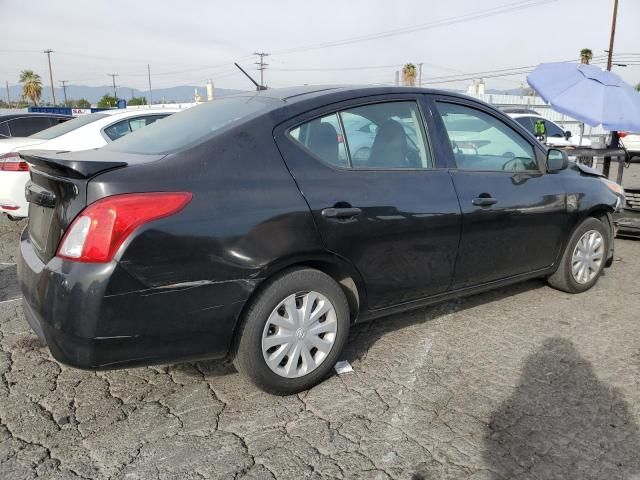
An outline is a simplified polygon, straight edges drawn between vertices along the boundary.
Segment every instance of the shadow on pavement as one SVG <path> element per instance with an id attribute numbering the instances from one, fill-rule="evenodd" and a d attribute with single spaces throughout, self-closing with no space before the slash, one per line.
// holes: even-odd
<path id="1" fill-rule="evenodd" d="M 506 298 L 540 288 L 546 288 L 546 281 L 539 279 L 535 279 L 479 294 L 459 298 L 410 311 L 392 315 L 352 326 L 349 340 L 345 348 L 342 358 L 352 362 L 363 357 L 376 342 L 389 332 L 413 325 L 435 320 L 444 315 L 469 309 L 492 302 L 498 302 Z"/>
<path id="2" fill-rule="evenodd" d="M 598 380 L 590 363 L 582 358 L 570 340 L 555 337 L 546 340 L 540 349 L 527 358 L 521 377 L 515 391 L 492 416 L 485 442 L 485 460 L 488 468 L 501 478 L 588 479 L 640 479 L 640 440 L 638 426 L 634 424 L 626 403 L 618 390 Z"/>

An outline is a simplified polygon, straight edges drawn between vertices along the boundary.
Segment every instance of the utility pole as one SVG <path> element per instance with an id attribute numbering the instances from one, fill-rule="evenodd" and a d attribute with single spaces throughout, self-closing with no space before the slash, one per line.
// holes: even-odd
<path id="1" fill-rule="evenodd" d="M 6 81 L 7 98 L 9 106 L 9 108 L 12 108 L 11 105 L 10 93 L 9 88 L 8 81 Z"/>
<path id="2" fill-rule="evenodd" d="M 614 43 L 616 24 L 617 18 L 618 0 L 614 0 L 614 6 L 612 22 L 610 40 L 609 49 L 608 51 L 607 70 L 611 71 L 612 67 L 612 60 Z"/>
<path id="3" fill-rule="evenodd" d="M 260 72 L 260 86 L 264 88 L 264 71 L 268 65 L 268 64 L 264 62 L 264 57 L 269 56 L 269 54 L 268 53 L 260 52 L 254 52 L 253 54 L 260 57 L 259 61 L 254 63 L 259 66 L 258 69 Z"/>
<path id="4" fill-rule="evenodd" d="M 115 77 L 120 75 L 118 74 L 107 74 L 107 75 L 112 77 L 113 86 L 114 92 L 114 97 L 117 98 L 117 90 Z"/>
<path id="5" fill-rule="evenodd" d="M 52 98 L 52 104 L 55 105 L 56 103 L 54 85 L 52 73 L 51 60 L 51 56 L 50 58 L 51 53 L 55 53 L 52 49 L 48 49 L 43 52 L 46 53 L 48 57 L 48 61 L 49 69 L 50 79 Z"/>
<path id="6" fill-rule="evenodd" d="M 422 69 L 423 63 L 419 63 L 418 65 L 419 69 L 418 80 L 418 86 L 421 87 L 422 85 Z"/>
<path id="7" fill-rule="evenodd" d="M 148 75 L 149 93 L 149 102 L 148 102 L 151 107 L 152 104 L 152 94 L 151 79 L 150 68 L 150 64 L 148 64 Z"/>
<path id="8" fill-rule="evenodd" d="M 398 70 L 396 70 L 395 73 L 395 86 L 399 86 L 400 82 L 400 74 Z"/>
<path id="9" fill-rule="evenodd" d="M 67 97 L 66 84 L 69 82 L 66 80 L 61 80 L 59 81 L 62 85 L 64 96 L 64 101 L 65 107 L 67 104 Z"/>

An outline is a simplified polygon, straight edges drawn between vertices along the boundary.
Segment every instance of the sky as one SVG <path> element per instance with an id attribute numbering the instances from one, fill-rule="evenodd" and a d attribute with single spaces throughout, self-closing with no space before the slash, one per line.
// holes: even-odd
<path id="1" fill-rule="evenodd" d="M 115 73 L 118 86 L 147 89 L 147 63 L 150 67 L 154 89 L 180 85 L 202 85 L 211 78 L 216 87 L 246 89 L 253 87 L 232 64 L 235 60 L 258 79 L 253 52 L 268 52 L 265 82 L 270 88 L 304 84 L 350 84 L 393 83 L 396 70 L 406 63 L 421 63 L 424 86 L 465 90 L 472 77 L 486 77 L 487 88 L 508 89 L 519 88 L 526 77 L 525 71 L 542 62 L 577 60 L 581 48 L 590 48 L 601 63 L 609 45 L 613 0 L 355 0 L 239 0 L 233 1 L 153 0 L 72 0 L 58 1 L 32 0 L 0 0 L 0 82 L 17 85 L 20 70 L 31 69 L 40 74 L 46 87 L 50 84 L 45 48 L 55 50 L 51 57 L 55 82 L 66 79 L 69 84 L 98 86 L 111 84 L 110 73 Z M 620 0 L 614 50 L 615 62 L 629 65 L 613 69 L 630 84 L 640 83 L 640 0 Z M 517 67 L 528 67 L 508 76 Z"/>

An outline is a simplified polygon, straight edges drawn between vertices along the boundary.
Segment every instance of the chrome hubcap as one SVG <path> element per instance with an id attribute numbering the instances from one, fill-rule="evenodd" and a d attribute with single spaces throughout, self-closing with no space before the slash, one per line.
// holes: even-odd
<path id="1" fill-rule="evenodd" d="M 280 376 L 288 378 L 297 378 L 314 371 L 327 357 L 333 347 L 336 338 L 337 328 L 337 321 L 335 309 L 329 300 L 317 291 L 295 293 L 282 300 L 268 318 L 262 336 L 262 348 L 263 356 L 270 369 Z"/>
<path id="2" fill-rule="evenodd" d="M 599 231 L 591 230 L 584 234 L 577 243 L 572 256 L 572 273 L 573 277 L 577 283 L 584 284 L 588 283 L 596 276 L 600 269 L 604 256 L 604 240 Z"/>

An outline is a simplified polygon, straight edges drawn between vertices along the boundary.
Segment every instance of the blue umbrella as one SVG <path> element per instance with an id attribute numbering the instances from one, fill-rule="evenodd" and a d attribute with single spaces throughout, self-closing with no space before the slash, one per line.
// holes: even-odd
<path id="1" fill-rule="evenodd" d="M 591 65 L 562 62 L 563 63 L 542 63 L 527 78 L 529 85 L 557 111 L 568 115 L 594 127 L 601 124 L 606 130 L 640 132 L 640 93 L 623 81 L 618 75 Z"/>

